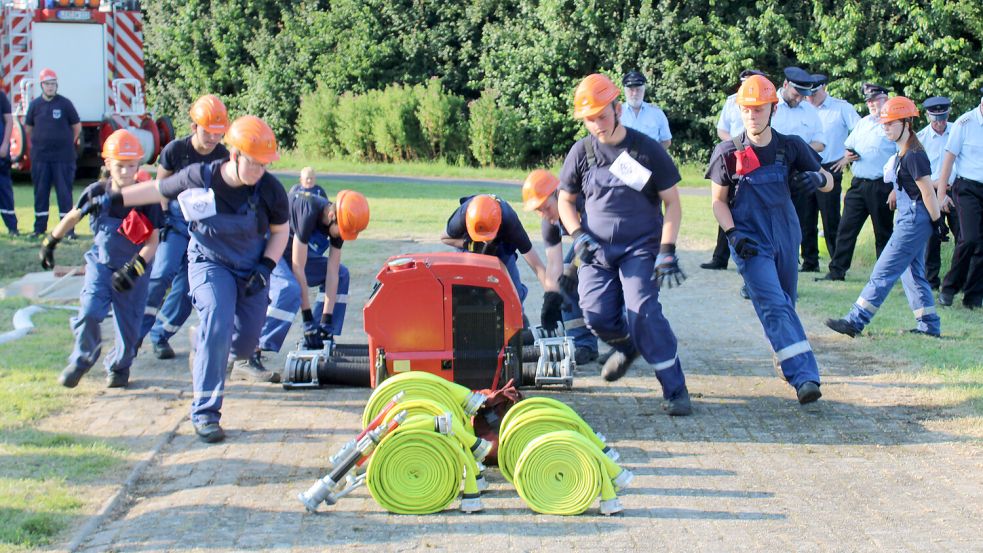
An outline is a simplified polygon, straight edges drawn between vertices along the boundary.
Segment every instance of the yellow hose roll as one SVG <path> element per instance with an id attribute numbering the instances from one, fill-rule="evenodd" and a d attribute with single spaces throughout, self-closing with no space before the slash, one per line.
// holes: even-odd
<path id="1" fill-rule="evenodd" d="M 447 407 L 455 419 L 460 419 L 465 426 L 470 426 L 470 417 L 484 401 L 484 396 L 475 393 L 464 387 L 427 372 L 415 372 L 411 371 L 394 376 L 382 382 L 372 393 L 363 412 L 362 427 L 365 428 L 397 393 L 406 392 L 402 402 L 421 399 L 428 400 Z"/>
<path id="2" fill-rule="evenodd" d="M 578 432 L 565 430 L 546 433 L 530 441 L 517 461 L 513 482 L 520 496 L 532 510 L 543 514 L 564 515 L 577 515 L 586 511 L 600 494 L 603 500 L 616 500 L 613 486 L 603 465 L 605 460 L 611 462 L 597 447 Z"/>

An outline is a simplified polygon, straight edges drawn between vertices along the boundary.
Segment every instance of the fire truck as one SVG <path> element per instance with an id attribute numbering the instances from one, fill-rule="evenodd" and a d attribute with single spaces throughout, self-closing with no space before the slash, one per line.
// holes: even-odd
<path id="1" fill-rule="evenodd" d="M 22 125 L 30 102 L 42 93 L 37 77 L 45 67 L 54 70 L 58 77 L 58 93 L 72 101 L 80 117 L 82 132 L 77 148 L 79 171 L 91 173 L 102 164 L 100 154 L 103 142 L 114 131 L 123 127 L 134 133 L 144 146 L 145 163 L 154 163 L 161 149 L 175 137 L 172 122 L 167 116 L 155 117 L 146 107 L 144 95 L 143 18 L 138 0 L 0 0 L 2 4 L 0 46 L 2 50 L 2 81 L 0 87 L 11 101 L 14 118 L 10 151 L 15 170 L 27 171 L 30 167 L 30 147 Z"/>

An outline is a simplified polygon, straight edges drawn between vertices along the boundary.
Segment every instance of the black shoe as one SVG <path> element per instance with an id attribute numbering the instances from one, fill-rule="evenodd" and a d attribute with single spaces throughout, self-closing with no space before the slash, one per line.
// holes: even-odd
<path id="1" fill-rule="evenodd" d="M 712 261 L 700 264 L 700 268 L 710 270 L 727 270 L 727 263 L 725 262 L 722 263 L 715 260 L 710 260 Z"/>
<path id="2" fill-rule="evenodd" d="M 598 353 L 597 351 L 584 346 L 580 346 L 575 348 L 575 361 L 578 366 L 582 366 L 590 363 L 594 361 L 598 358 Z"/>
<path id="3" fill-rule="evenodd" d="M 639 353 L 635 351 L 627 355 L 619 351 L 615 351 L 603 365 L 602 372 L 602 378 L 610 383 L 618 380 L 624 376 L 634 361 L 639 357 Z"/>
<path id="4" fill-rule="evenodd" d="M 59 374 L 58 382 L 62 385 L 68 388 L 73 388 L 77 386 L 80 380 L 88 371 L 88 369 L 83 369 L 79 368 L 74 365 L 69 365 Z"/>
<path id="5" fill-rule="evenodd" d="M 966 302 L 964 299 L 963 304 L 962 304 L 964 308 L 971 310 L 983 308 L 983 302 Z"/>
<path id="6" fill-rule="evenodd" d="M 814 402 L 821 398 L 822 394 L 818 383 L 810 381 L 801 385 L 797 390 L 797 396 L 799 403 L 803 405 Z"/>
<path id="7" fill-rule="evenodd" d="M 906 331 L 911 334 L 916 334 L 928 336 L 936 338 L 941 338 L 941 335 L 928 332 L 917 328 L 914 328 Z"/>
<path id="8" fill-rule="evenodd" d="M 598 364 L 603 366 L 614 353 L 616 351 L 612 348 L 604 352 L 599 354 L 596 360 Z"/>
<path id="9" fill-rule="evenodd" d="M 256 382 L 279 382 L 279 375 L 266 369 L 262 362 L 262 358 L 261 353 L 257 351 L 251 357 L 244 359 L 236 359 L 233 364 L 231 374 L 232 380 L 246 380 Z"/>
<path id="10" fill-rule="evenodd" d="M 807 273 L 812 273 L 820 271 L 820 266 L 817 264 L 807 264 L 803 263 L 800 269 L 800 272 Z"/>
<path id="11" fill-rule="evenodd" d="M 196 424 L 194 426 L 195 432 L 201 441 L 208 443 L 215 443 L 223 441 L 225 438 L 225 434 L 218 422 L 212 422 L 214 423 Z"/>
<path id="12" fill-rule="evenodd" d="M 939 305 L 948 307 L 953 305 L 954 294 L 948 293 L 941 290 L 938 295 L 937 302 Z"/>
<path id="13" fill-rule="evenodd" d="M 163 360 L 171 359 L 175 357 L 175 353 L 167 341 L 162 342 L 153 344 L 153 351 L 156 358 Z"/>
<path id="14" fill-rule="evenodd" d="M 845 277 L 842 275 L 838 275 L 831 272 L 821 277 L 817 277 L 813 280 L 817 282 L 824 281 L 844 281 Z"/>
<path id="15" fill-rule="evenodd" d="M 850 336 L 852 338 L 856 337 L 861 331 L 857 330 L 854 326 L 844 319 L 828 319 L 825 323 L 827 327 L 828 327 L 836 332 Z"/>
<path id="16" fill-rule="evenodd" d="M 125 388 L 128 383 L 128 371 L 127 373 L 115 371 L 111 371 L 106 378 L 106 388 Z"/>
<path id="17" fill-rule="evenodd" d="M 748 300 L 750 300 L 750 297 L 747 285 L 743 285 L 740 291 L 740 295 L 743 299 Z"/>
<path id="18" fill-rule="evenodd" d="M 687 416 L 692 414 L 692 407 L 689 392 L 685 387 L 675 398 L 668 400 L 663 404 L 663 408 L 669 416 Z"/>
<path id="19" fill-rule="evenodd" d="M 930 284 L 930 288 L 934 291 L 939 291 L 941 284 L 940 282 L 936 282 L 930 281 L 929 284 Z"/>

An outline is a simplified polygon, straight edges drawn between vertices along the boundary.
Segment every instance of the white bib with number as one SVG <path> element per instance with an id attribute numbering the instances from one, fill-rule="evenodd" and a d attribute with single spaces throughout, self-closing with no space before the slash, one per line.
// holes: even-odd
<path id="1" fill-rule="evenodd" d="M 217 213 L 216 208 L 216 204 L 214 191 L 210 189 L 206 190 L 201 188 L 190 188 L 178 194 L 178 200 L 182 213 L 187 221 L 198 221 L 213 216 Z"/>
<path id="2" fill-rule="evenodd" d="M 628 151 L 624 151 L 613 162 L 610 167 L 610 172 L 628 186 L 637 191 L 642 191 L 643 187 L 648 183 L 652 173 L 629 155 Z"/>

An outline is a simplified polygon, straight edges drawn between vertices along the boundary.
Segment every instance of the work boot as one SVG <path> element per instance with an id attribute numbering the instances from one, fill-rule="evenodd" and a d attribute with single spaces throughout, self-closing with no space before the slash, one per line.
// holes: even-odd
<path id="1" fill-rule="evenodd" d="M 967 302 L 964 298 L 963 304 L 962 304 L 964 308 L 971 310 L 983 308 L 983 301 Z"/>
<path id="2" fill-rule="evenodd" d="M 826 281 L 844 281 L 845 277 L 842 275 L 838 275 L 830 272 L 825 275 L 821 277 L 817 277 L 813 280 L 817 282 Z"/>
<path id="3" fill-rule="evenodd" d="M 915 328 L 906 331 L 911 334 L 916 334 L 928 336 L 936 338 L 941 338 L 941 334 L 934 334 L 927 331 Z"/>
<path id="4" fill-rule="evenodd" d="M 106 388 L 124 388 L 127 386 L 129 373 L 120 371 L 111 371 L 107 374 L 106 381 Z"/>
<path id="5" fill-rule="evenodd" d="M 819 264 L 803 263 L 800 269 L 800 272 L 807 273 L 807 272 L 814 273 L 819 272 L 820 268 Z"/>
<path id="6" fill-rule="evenodd" d="M 624 376 L 628 369 L 639 356 L 638 350 L 633 350 L 631 354 L 626 354 L 619 351 L 615 351 L 604 364 L 602 370 L 602 378 L 610 383 L 618 380 Z"/>
<path id="7" fill-rule="evenodd" d="M 585 346 L 578 346 L 575 350 L 575 361 L 578 366 L 582 366 L 590 363 L 594 361 L 598 358 L 598 352 Z"/>
<path id="8" fill-rule="evenodd" d="M 171 359 L 175 357 L 175 352 L 166 340 L 153 344 L 153 352 L 156 358 L 162 360 L 166 360 Z"/>
<path id="9" fill-rule="evenodd" d="M 669 416 L 687 416 L 692 414 L 692 409 L 690 397 L 688 390 L 684 387 L 682 391 L 676 395 L 676 397 L 668 400 L 663 403 L 663 408 Z"/>
<path id="10" fill-rule="evenodd" d="M 937 303 L 942 306 L 947 306 L 947 307 L 952 305 L 954 299 L 954 295 L 947 292 L 941 291 L 938 295 L 938 299 Z"/>
<path id="11" fill-rule="evenodd" d="M 600 353 L 596 359 L 597 363 L 603 366 L 613 354 L 616 350 L 612 348 L 605 351 L 604 353 Z"/>
<path id="12" fill-rule="evenodd" d="M 852 338 L 856 337 L 861 331 L 857 330 L 850 322 L 844 319 L 827 319 L 826 326 L 838 333 L 850 336 Z"/>
<path id="13" fill-rule="evenodd" d="M 57 381 L 62 385 L 68 388 L 73 388 L 77 386 L 80 380 L 88 371 L 88 369 L 82 369 L 73 365 L 68 365 L 61 373 Z"/>
<path id="14" fill-rule="evenodd" d="M 200 440 L 206 443 L 215 443 L 223 441 L 225 438 L 225 434 L 218 422 L 211 422 L 210 423 L 198 424 L 194 424 L 195 433 L 196 433 Z"/>
<path id="15" fill-rule="evenodd" d="M 747 285 L 743 285 L 740 291 L 740 295 L 743 299 L 750 300 L 750 297 Z"/>
<path id="16" fill-rule="evenodd" d="M 822 395 L 820 389 L 819 384 L 815 382 L 809 381 L 801 385 L 797 390 L 797 396 L 799 403 L 803 405 L 817 401 Z"/>
<path id="17" fill-rule="evenodd" d="M 257 351 L 252 355 L 245 359 L 236 359 L 233 364 L 231 375 L 232 380 L 244 380 L 256 382 L 279 382 L 279 375 L 267 370 L 262 362 L 261 352 Z"/>
<path id="18" fill-rule="evenodd" d="M 727 263 L 725 262 L 722 263 L 715 260 L 711 260 L 710 262 L 702 263 L 700 264 L 700 268 L 710 270 L 727 270 Z"/>

